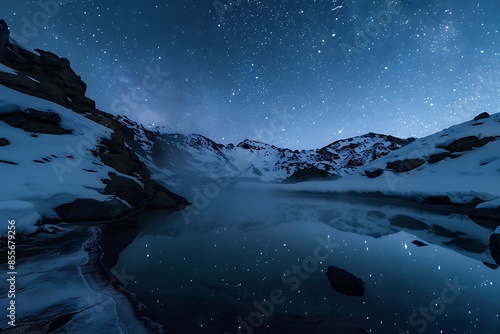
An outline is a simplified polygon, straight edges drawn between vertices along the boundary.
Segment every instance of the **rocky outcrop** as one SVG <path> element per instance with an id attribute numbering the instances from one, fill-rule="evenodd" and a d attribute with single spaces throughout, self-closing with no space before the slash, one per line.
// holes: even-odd
<path id="1" fill-rule="evenodd" d="M 485 112 L 482 113 L 478 115 L 474 118 L 474 121 L 477 121 L 482 119 L 486 119 L 490 117 L 489 113 Z"/>
<path id="2" fill-rule="evenodd" d="M 490 142 L 496 139 L 495 137 L 485 137 L 481 139 L 475 136 L 466 136 L 468 137 L 461 138 L 451 143 L 446 146 L 436 146 L 439 148 L 443 148 L 452 153 L 468 151 L 485 145 Z"/>
<path id="3" fill-rule="evenodd" d="M 65 129 L 59 125 L 61 119 L 58 114 L 48 111 L 40 111 L 32 109 L 29 109 L 23 112 L 19 110 L 11 113 L 0 113 L 0 120 L 15 128 L 19 128 L 27 132 L 46 134 L 52 134 L 56 135 L 71 134 L 72 130 Z"/>
<path id="4" fill-rule="evenodd" d="M 333 266 L 329 266 L 326 273 L 331 286 L 334 290 L 348 296 L 362 296 L 365 294 L 364 283 L 362 279 L 357 277 L 351 273 L 341 268 Z"/>
<path id="5" fill-rule="evenodd" d="M 59 57 L 53 53 L 39 49 L 34 49 L 38 54 L 33 53 L 21 47 L 14 43 L 10 43 L 8 28 L 4 21 L 0 21 L 0 27 L 4 27 L 0 32 L 0 62 L 17 71 L 17 74 L 0 72 L 0 83 L 6 86 L 24 93 L 45 99 L 82 113 L 90 110 L 95 109 L 95 102 L 85 96 L 87 86 L 77 74 L 72 69 L 68 59 Z"/>
<path id="6" fill-rule="evenodd" d="M 310 167 L 296 170 L 291 176 L 284 180 L 284 183 L 292 183 L 308 181 L 317 180 L 331 180 L 333 176 L 332 174 L 324 170 L 319 169 L 314 166 L 308 166 Z M 337 177 L 339 175 L 334 175 Z"/>
<path id="7" fill-rule="evenodd" d="M 441 152 L 443 153 L 438 153 L 430 155 L 428 161 L 429 164 L 434 164 L 443 160 L 449 157 L 450 157 L 451 154 L 448 152 Z"/>
<path id="8" fill-rule="evenodd" d="M 366 176 L 369 178 L 376 178 L 382 175 L 384 171 L 382 169 L 378 168 L 376 169 L 369 169 L 364 171 Z"/>
<path id="9" fill-rule="evenodd" d="M 400 160 L 391 162 L 387 162 L 387 168 L 392 170 L 398 173 L 407 172 L 419 167 L 425 163 L 425 160 L 421 159 L 407 159 L 403 160 Z"/>

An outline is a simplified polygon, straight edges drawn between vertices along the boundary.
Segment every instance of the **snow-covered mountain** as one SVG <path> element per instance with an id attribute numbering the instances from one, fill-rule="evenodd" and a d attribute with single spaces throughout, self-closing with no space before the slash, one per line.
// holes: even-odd
<path id="1" fill-rule="evenodd" d="M 414 138 L 404 139 L 379 134 L 371 133 L 361 136 L 336 141 L 322 148 L 310 150 L 294 150 L 283 148 L 253 140 L 244 140 L 236 145 L 232 144 L 225 145 L 217 143 L 207 137 L 196 134 L 165 133 L 158 130 L 151 131 L 125 117 L 118 117 L 119 121 L 127 127 L 123 131 L 132 131 L 134 140 L 141 145 L 134 148 L 155 165 L 164 167 L 163 173 L 171 176 L 167 182 L 190 179 L 194 177 L 206 178 L 229 177 L 252 179 L 268 182 L 277 182 L 285 180 L 297 171 L 313 166 L 334 175 L 349 175 L 358 167 L 377 159 L 414 141 Z"/>

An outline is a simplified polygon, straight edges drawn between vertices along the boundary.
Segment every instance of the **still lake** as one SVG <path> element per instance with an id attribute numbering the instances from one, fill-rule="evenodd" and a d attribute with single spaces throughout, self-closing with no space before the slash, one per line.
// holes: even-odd
<path id="1" fill-rule="evenodd" d="M 161 211 L 147 212 L 138 217 L 140 232 L 133 242 L 122 252 L 114 269 L 133 277 L 127 287 L 140 296 L 162 324 L 173 333 L 306 333 L 463 333 L 498 334 L 500 330 L 500 269 L 495 269 L 495 262 L 487 246 L 493 231 L 479 226 L 463 215 L 434 213 L 416 208 L 375 201 L 350 198 L 343 199 L 301 195 L 282 195 L 231 189 L 210 200 L 205 208 L 192 213 L 186 222 L 186 212 L 165 213 Z M 331 265 L 345 269 L 363 280 L 366 293 L 361 297 L 347 296 L 333 290 L 326 275 L 326 269 Z M 413 243 L 416 239 L 428 245 L 420 247 Z"/>

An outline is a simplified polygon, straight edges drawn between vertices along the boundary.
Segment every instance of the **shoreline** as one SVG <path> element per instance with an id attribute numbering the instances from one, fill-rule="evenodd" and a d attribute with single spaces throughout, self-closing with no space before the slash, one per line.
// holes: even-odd
<path id="1" fill-rule="evenodd" d="M 109 255 L 106 255 L 103 245 L 104 234 L 114 233 L 108 230 L 115 230 L 118 226 L 101 225 L 91 228 L 92 236 L 87 241 L 84 247 L 89 255 L 89 260 L 91 268 L 91 272 L 84 275 L 88 283 L 95 283 L 99 287 L 101 282 L 107 282 L 108 293 L 110 291 L 117 304 L 118 312 L 118 318 L 121 320 L 126 319 L 132 310 L 133 317 L 143 325 L 147 333 L 157 333 L 159 334 L 166 333 L 165 329 L 159 322 L 155 321 L 153 315 L 148 308 L 136 294 L 126 288 L 129 283 L 120 281 L 111 271 L 111 267 L 107 265 L 105 260 L 106 256 L 115 255 L 118 256 L 124 248 L 119 250 L 110 247 L 107 251 Z M 131 310 L 127 309 L 127 303 L 131 306 Z M 94 268 L 98 270 L 98 273 L 92 271 Z M 136 226 L 137 222 L 134 221 L 133 225 Z M 126 273 L 123 278 L 127 279 Z M 123 304 L 124 299 L 128 302 Z M 118 225 L 119 222 L 112 223 Z M 139 328 L 135 328 L 135 333 Z"/>
<path id="2" fill-rule="evenodd" d="M 129 218 L 110 222 L 62 223 L 55 232 L 41 231 L 31 235 L 19 236 L 17 246 L 17 263 L 18 277 L 16 297 L 17 313 L 14 327 L 1 323 L 0 330 L 5 333 L 12 334 L 31 332 L 36 333 L 48 333 L 55 332 L 77 334 L 100 332 L 104 330 L 111 333 L 125 331 L 131 333 L 167 333 L 165 327 L 155 320 L 147 307 L 136 294 L 126 288 L 128 276 L 125 271 L 113 273 L 107 265 L 105 258 L 116 253 L 117 257 L 122 250 L 113 246 L 103 247 L 103 238 L 110 235 L 124 222 L 130 226 L 136 226 L 137 222 Z M 42 301 L 33 306 L 30 290 L 44 290 L 47 298 L 42 297 Z M 7 272 L 6 258 L 0 260 L 0 267 L 3 272 Z M 6 294 L 0 296 L 2 303 L 6 298 Z M 5 247 L 1 239 L 1 248 Z"/>

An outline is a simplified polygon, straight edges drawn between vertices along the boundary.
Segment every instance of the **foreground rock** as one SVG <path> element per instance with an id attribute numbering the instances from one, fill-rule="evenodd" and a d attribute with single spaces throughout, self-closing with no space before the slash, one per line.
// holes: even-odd
<path id="1" fill-rule="evenodd" d="M 331 287 L 336 291 L 348 296 L 363 296 L 365 293 L 364 284 L 363 280 L 357 277 L 351 273 L 343 269 L 333 266 L 329 266 L 326 274 L 329 280 Z"/>

